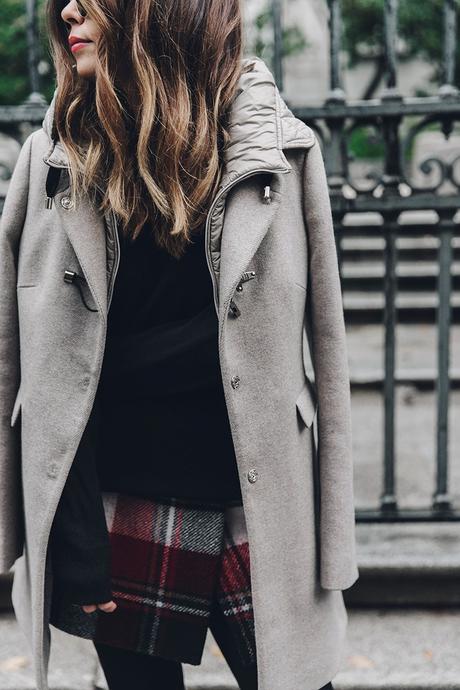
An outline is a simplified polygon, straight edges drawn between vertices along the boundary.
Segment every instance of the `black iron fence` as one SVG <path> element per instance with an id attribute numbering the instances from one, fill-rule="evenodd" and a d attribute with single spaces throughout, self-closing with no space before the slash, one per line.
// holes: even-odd
<path id="1" fill-rule="evenodd" d="M 383 288 L 384 303 L 382 318 L 385 334 L 383 389 L 384 410 L 383 488 L 379 507 L 373 510 L 358 510 L 358 521 L 459 520 L 460 512 L 453 507 L 448 483 L 448 427 L 449 395 L 452 382 L 449 374 L 451 322 L 459 316 L 458 304 L 453 298 L 453 239 L 460 237 L 460 227 L 454 216 L 460 208 L 460 155 L 449 160 L 431 156 L 423 162 L 420 172 L 431 180 L 422 184 L 415 182 L 408 168 L 408 154 L 418 134 L 435 123 L 447 139 L 460 119 L 460 95 L 454 84 L 457 43 L 456 0 L 443 0 L 444 36 L 443 81 L 435 95 L 424 97 L 403 97 L 398 88 L 397 44 L 398 40 L 398 0 L 383 0 L 383 15 L 386 82 L 382 95 L 371 100 L 348 101 L 343 89 L 340 65 L 342 33 L 341 0 L 329 0 L 330 66 L 329 95 L 320 107 L 291 108 L 298 117 L 315 129 L 322 143 L 327 167 L 340 265 L 343 257 L 343 238 L 355 236 L 383 237 L 385 242 Z M 417 307 L 398 307 L 397 238 L 432 235 L 439 240 L 436 259 L 438 264 L 436 285 L 437 303 L 432 309 L 437 326 L 437 371 L 433 382 L 436 387 L 437 411 L 436 440 L 436 477 L 431 506 L 415 509 L 400 509 L 396 492 L 395 421 L 395 387 L 399 382 L 395 375 L 396 325 L 399 318 L 417 319 Z M 353 175 L 349 146 L 353 131 L 364 126 L 372 128 L 383 143 L 383 170 L 369 172 L 364 183 Z M 281 0 L 274 0 L 274 72 L 282 89 L 283 85 L 281 33 Z M 436 211 L 436 223 L 418 219 L 416 223 L 403 222 L 401 214 L 407 211 Z M 355 218 L 367 213 L 377 213 L 381 222 L 371 225 L 347 220 L 353 213 Z"/>
<path id="2" fill-rule="evenodd" d="M 460 520 L 460 511 L 454 507 L 449 492 L 448 459 L 448 431 L 449 395 L 452 383 L 449 370 L 451 324 L 460 317 L 460 306 L 455 302 L 452 270 L 454 254 L 453 240 L 460 237 L 460 226 L 455 216 L 460 207 L 460 155 L 448 160 L 433 155 L 424 161 L 419 172 L 430 180 L 422 185 L 413 179 L 408 164 L 408 154 L 417 135 L 435 124 L 447 139 L 460 119 L 460 95 L 454 84 L 457 43 L 456 0 L 444 0 L 444 38 L 443 81 L 435 95 L 424 97 L 403 97 L 398 88 L 397 42 L 398 38 L 398 0 L 384 0 L 383 12 L 386 83 L 382 96 L 369 100 L 349 101 L 343 89 L 340 62 L 342 34 L 341 0 L 329 0 L 330 64 L 329 94 L 321 106 L 293 108 L 295 115 L 314 128 L 322 143 L 328 174 L 340 266 L 343 258 L 343 241 L 345 237 L 379 237 L 384 239 L 384 274 L 378 286 L 383 297 L 383 310 L 376 313 L 385 330 L 384 366 L 380 383 L 384 402 L 383 486 L 379 506 L 373 510 L 357 510 L 357 521 L 387 521 Z M 396 327 L 399 318 L 417 320 L 417 308 L 397 303 L 401 282 L 397 274 L 398 255 L 397 238 L 428 236 L 437 238 L 436 258 L 438 270 L 434 283 L 437 304 L 422 307 L 420 313 L 435 320 L 437 328 L 437 371 L 432 383 L 435 388 L 437 404 L 435 483 L 431 505 L 416 509 L 400 508 L 396 491 L 395 418 L 395 389 L 399 383 L 421 383 L 414 378 L 398 379 L 395 372 Z M 47 105 L 39 92 L 35 1 L 27 0 L 28 18 L 29 69 L 32 93 L 22 106 L 0 107 L 0 128 L 20 140 L 31 130 L 40 127 Z M 362 178 L 355 174 L 349 144 L 355 129 L 370 127 L 382 141 L 383 159 L 382 169 L 369 172 Z M 273 71 L 283 96 L 282 0 L 273 0 L 274 52 Z M 435 212 L 437 219 L 434 223 L 419 217 L 416 223 L 403 221 L 401 214 L 408 211 Z M 366 222 L 367 214 L 378 214 L 380 223 Z"/>

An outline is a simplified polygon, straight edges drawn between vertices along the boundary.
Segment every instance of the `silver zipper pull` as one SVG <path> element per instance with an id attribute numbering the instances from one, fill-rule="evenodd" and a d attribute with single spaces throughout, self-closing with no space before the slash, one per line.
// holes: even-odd
<path id="1" fill-rule="evenodd" d="M 67 283 L 75 284 L 79 291 L 82 302 L 86 309 L 92 312 L 97 312 L 99 309 L 94 309 L 89 306 L 86 301 L 81 286 L 81 282 L 86 282 L 85 278 L 74 271 L 64 270 L 64 281 Z"/>
<path id="2" fill-rule="evenodd" d="M 53 198 L 47 196 L 46 199 L 45 204 L 45 208 L 47 209 L 51 209 L 52 207 L 53 202 Z"/>
<path id="3" fill-rule="evenodd" d="M 270 204 L 272 200 L 271 197 L 271 190 L 270 185 L 266 185 L 264 188 L 264 193 L 263 202 L 267 204 Z"/>
<path id="4" fill-rule="evenodd" d="M 73 271 L 65 270 L 64 273 L 64 281 L 68 283 L 73 283 L 77 278 L 77 273 Z"/>

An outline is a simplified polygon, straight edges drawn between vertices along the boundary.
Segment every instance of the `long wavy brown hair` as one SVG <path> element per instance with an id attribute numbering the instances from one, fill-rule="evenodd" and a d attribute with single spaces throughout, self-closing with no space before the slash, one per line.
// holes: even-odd
<path id="1" fill-rule="evenodd" d="M 240 0 L 81 0 L 81 4 L 100 29 L 94 80 L 81 78 L 74 68 L 75 60 L 68 46 L 68 25 L 61 19 L 63 0 L 49 0 L 46 17 L 50 40 L 50 49 L 56 72 L 55 131 L 68 155 L 71 196 L 89 195 L 100 211 L 115 210 L 125 235 L 134 239 L 148 220 L 158 244 L 178 259 L 191 238 L 192 231 L 202 225 L 221 178 L 224 148 L 228 140 L 228 114 L 235 95 L 240 74 L 251 69 L 252 64 L 242 67 L 242 22 Z"/>

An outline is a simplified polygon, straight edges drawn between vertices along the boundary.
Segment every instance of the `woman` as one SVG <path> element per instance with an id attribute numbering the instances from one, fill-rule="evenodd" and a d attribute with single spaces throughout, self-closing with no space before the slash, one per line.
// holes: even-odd
<path id="1" fill-rule="evenodd" d="M 199 663 L 208 624 L 241 687 L 261 690 L 326 689 L 341 664 L 347 617 L 341 593 L 358 578 L 355 553 L 349 381 L 341 292 L 326 177 L 319 143 L 311 130 L 287 109 L 263 60 L 241 58 L 241 13 L 237 0 L 176 1 L 52 0 L 47 11 L 58 85 L 41 127 L 24 142 L 5 201 L 0 236 L 0 401 L 3 420 L 12 416 L 0 443 L 1 573 L 14 565 L 13 604 L 19 622 L 31 644 L 39 690 L 46 690 L 51 625 L 93 639 L 111 689 L 126 686 L 134 671 L 141 687 L 183 688 L 181 661 Z M 202 605 L 190 626 L 190 607 L 170 606 L 172 598 L 191 597 Z M 315 381 L 308 376 L 311 353 Z"/>

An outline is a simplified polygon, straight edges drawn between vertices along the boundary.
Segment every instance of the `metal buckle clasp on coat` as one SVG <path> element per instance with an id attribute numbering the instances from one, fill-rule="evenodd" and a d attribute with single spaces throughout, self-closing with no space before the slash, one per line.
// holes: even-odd
<path id="1" fill-rule="evenodd" d="M 239 293 L 243 291 L 243 283 L 254 278 L 256 274 L 255 271 L 249 271 L 243 273 L 237 286 L 236 289 Z M 232 298 L 230 302 L 229 308 L 229 312 L 236 318 L 236 317 L 240 316 L 241 312 L 234 299 Z"/>

